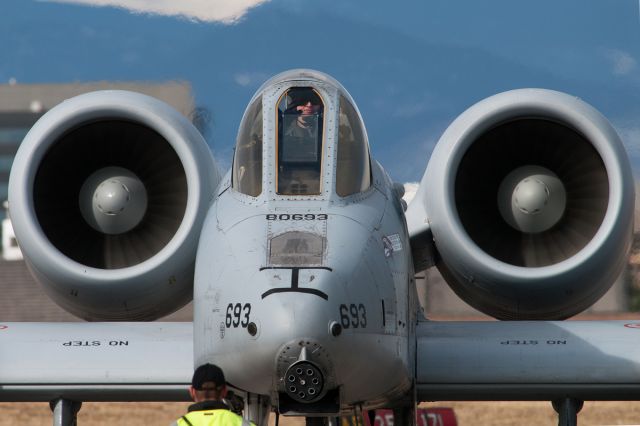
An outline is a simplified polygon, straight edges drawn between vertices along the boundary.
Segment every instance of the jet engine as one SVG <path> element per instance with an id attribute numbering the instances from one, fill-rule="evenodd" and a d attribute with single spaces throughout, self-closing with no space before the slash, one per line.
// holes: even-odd
<path id="1" fill-rule="evenodd" d="M 67 311 L 87 320 L 151 320 L 173 312 L 191 300 L 194 264 L 199 235 L 206 211 L 214 196 L 220 175 L 204 139 L 188 120 L 163 102 L 141 94 L 123 91 L 103 91 L 82 95 L 66 101 L 47 112 L 33 127 L 23 141 L 14 160 L 9 183 L 9 210 L 16 236 L 31 271 L 52 299 Z"/>
<path id="2" fill-rule="evenodd" d="M 472 307 L 499 319 L 564 319 L 584 310 L 601 297 L 622 272 L 630 245 L 633 228 L 634 192 L 633 179 L 625 149 L 614 129 L 601 114 L 581 100 L 559 92 L 535 89 L 523 89 L 502 93 L 481 101 L 460 115 L 447 129 L 436 146 L 416 196 L 407 213 L 412 240 L 424 240 L 425 231 L 430 231 L 435 245 L 435 263 L 453 290 Z"/>

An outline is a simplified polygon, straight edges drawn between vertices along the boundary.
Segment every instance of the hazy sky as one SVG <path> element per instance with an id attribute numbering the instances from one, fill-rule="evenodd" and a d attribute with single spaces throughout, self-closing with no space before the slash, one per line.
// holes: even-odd
<path id="1" fill-rule="evenodd" d="M 496 92 L 523 87 L 543 87 L 564 91 L 585 99 L 608 116 L 624 140 L 637 174 L 640 169 L 640 21 L 638 0 L 542 1 L 533 2 L 450 0 L 411 1 L 295 0 L 58 0 L 52 1 L 4 0 L 0 17 L 0 82 L 16 81 L 27 83 L 109 80 L 190 81 L 198 105 L 210 109 L 213 119 L 207 139 L 220 163 L 228 166 L 240 118 L 253 92 L 271 75 L 290 68 L 310 67 L 332 74 L 351 92 L 365 118 L 374 155 L 398 181 L 415 181 L 421 177 L 434 145 L 449 122 L 473 103 Z"/>

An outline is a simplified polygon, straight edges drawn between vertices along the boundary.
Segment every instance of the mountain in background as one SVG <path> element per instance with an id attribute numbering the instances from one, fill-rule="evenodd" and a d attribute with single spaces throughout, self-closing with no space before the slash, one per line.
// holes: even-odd
<path id="1" fill-rule="evenodd" d="M 616 76 L 613 54 L 621 50 L 628 16 L 599 6 L 573 12 L 577 23 L 560 25 L 563 15 L 572 12 L 568 6 L 555 7 L 547 22 L 534 19 L 547 2 L 532 9 L 533 18 L 524 14 L 521 5 L 517 16 L 513 6 L 503 5 L 469 6 L 472 13 L 456 17 L 456 10 L 439 2 L 429 5 L 411 2 L 405 7 L 390 7 L 377 0 L 364 10 L 353 2 L 335 3 L 330 10 L 313 2 L 272 1 L 254 9 L 238 24 L 226 25 L 131 13 L 124 10 L 16 0 L 6 0 L 0 20 L 0 37 L 3 55 L 0 65 L 0 81 L 14 78 L 23 83 L 109 80 L 113 81 L 134 80 L 150 81 L 185 80 L 193 85 L 197 104 L 211 112 L 211 129 L 206 138 L 223 166 L 229 166 L 240 117 L 253 93 L 269 76 L 290 68 L 312 68 L 327 72 L 342 82 L 355 99 L 365 119 L 373 153 L 396 181 L 419 181 L 435 143 L 450 122 L 472 104 L 495 93 L 520 87 L 542 87 L 564 91 L 585 99 L 610 118 L 626 142 L 636 171 L 640 169 L 640 126 L 636 117 L 640 116 L 640 80 L 631 63 Z M 591 23 L 596 17 L 603 26 L 608 20 L 619 19 L 610 32 L 594 35 Z M 492 9 L 499 8 L 498 25 L 504 36 L 490 26 Z M 446 29 L 438 14 L 453 27 Z M 535 38 L 526 30 L 538 28 Z M 555 57 L 558 67 L 548 64 Z"/>

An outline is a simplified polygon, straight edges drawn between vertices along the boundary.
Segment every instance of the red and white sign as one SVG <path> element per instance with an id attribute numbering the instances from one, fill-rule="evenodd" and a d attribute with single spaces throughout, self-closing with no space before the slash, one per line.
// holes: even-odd
<path id="1" fill-rule="evenodd" d="M 416 409 L 417 421 L 417 426 L 457 426 L 457 420 L 454 412 L 452 408 L 431 408 L 427 409 Z M 375 419 L 373 425 L 371 424 L 367 415 L 365 415 L 365 426 L 402 426 L 394 423 L 393 410 L 376 410 Z M 351 418 L 342 418 L 342 426 L 350 426 L 358 424 Z"/>

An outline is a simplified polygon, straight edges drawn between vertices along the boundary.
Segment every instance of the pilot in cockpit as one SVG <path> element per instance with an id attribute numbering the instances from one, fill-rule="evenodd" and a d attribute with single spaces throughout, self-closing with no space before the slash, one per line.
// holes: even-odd
<path id="1" fill-rule="evenodd" d="M 323 107 L 319 97 L 312 89 L 301 88 L 303 89 L 293 89 L 288 93 L 289 100 L 289 104 L 284 113 L 286 128 L 284 136 L 308 138 L 317 138 L 321 133 Z M 295 120 L 290 118 L 295 116 Z"/>
<path id="2" fill-rule="evenodd" d="M 297 87 L 289 90 L 279 106 L 281 117 L 279 151 L 279 168 L 278 193 L 285 194 L 318 194 L 320 189 L 320 179 L 323 121 L 323 103 L 319 95 L 312 88 L 304 87 Z"/>

